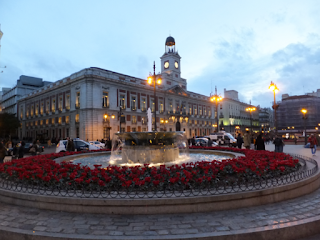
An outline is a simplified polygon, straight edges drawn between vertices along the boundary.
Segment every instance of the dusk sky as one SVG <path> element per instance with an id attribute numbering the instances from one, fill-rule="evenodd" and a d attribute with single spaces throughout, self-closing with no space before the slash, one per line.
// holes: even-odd
<path id="1" fill-rule="evenodd" d="M 39 77 L 46 81 L 56 81 L 68 76 L 84 68 L 97 67 L 140 78 L 147 78 L 155 60 L 156 64 L 156 72 L 160 72 L 160 58 L 164 52 L 166 38 L 170 35 L 175 38 L 177 49 L 181 57 L 181 76 L 187 79 L 187 90 L 209 96 L 212 89 L 217 85 L 218 93 L 223 94 L 223 89 L 239 91 L 240 101 L 264 107 L 272 107 L 273 93 L 267 89 L 271 81 L 275 82 L 280 90 L 276 99 L 281 100 L 281 94 L 298 95 L 317 90 L 320 86 L 320 0 L 282 0 L 256 1 L 252 0 L 200 1 L 179 0 L 174 1 L 122 0 L 117 1 L 101 0 L 86 1 L 82 0 L 0 0 L 0 22 L 3 35 L 1 40 L 0 65 L 0 87 L 13 87 L 21 75 Z"/>

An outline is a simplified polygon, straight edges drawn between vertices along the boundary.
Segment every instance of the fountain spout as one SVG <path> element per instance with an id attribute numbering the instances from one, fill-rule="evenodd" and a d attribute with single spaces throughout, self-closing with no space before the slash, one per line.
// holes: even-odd
<path id="1" fill-rule="evenodd" d="M 148 125 L 148 132 L 152 132 L 152 115 L 151 110 L 149 107 L 147 111 Z"/>

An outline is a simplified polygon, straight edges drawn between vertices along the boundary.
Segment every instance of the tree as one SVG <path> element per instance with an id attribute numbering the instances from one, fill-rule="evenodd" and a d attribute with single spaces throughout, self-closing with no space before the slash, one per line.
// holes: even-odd
<path id="1" fill-rule="evenodd" d="M 14 116 L 14 114 L 6 113 L 0 113 L 0 136 L 3 137 L 7 137 L 10 135 L 15 135 L 17 131 L 17 130 L 20 126 L 20 122 L 17 117 Z"/>

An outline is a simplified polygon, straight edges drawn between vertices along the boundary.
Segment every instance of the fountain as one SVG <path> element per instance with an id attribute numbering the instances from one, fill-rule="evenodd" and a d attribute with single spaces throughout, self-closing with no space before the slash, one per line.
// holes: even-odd
<path id="1" fill-rule="evenodd" d="M 136 164 L 134 163 L 145 164 L 152 164 L 172 162 L 179 160 L 179 159 L 188 157 L 188 148 L 187 139 L 184 132 L 127 132 L 123 133 L 116 133 L 113 138 L 113 146 L 110 160 L 123 163 Z"/>

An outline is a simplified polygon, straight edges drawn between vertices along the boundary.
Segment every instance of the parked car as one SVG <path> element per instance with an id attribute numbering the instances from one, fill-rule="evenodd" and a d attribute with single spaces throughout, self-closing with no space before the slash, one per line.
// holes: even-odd
<path id="1" fill-rule="evenodd" d="M 77 138 L 73 140 L 74 146 L 76 151 L 87 150 L 99 150 L 100 148 L 85 141 Z M 65 153 L 68 140 L 60 140 L 56 147 L 56 153 L 63 152 Z"/>
<path id="2" fill-rule="evenodd" d="M 105 148 L 105 143 L 101 143 L 100 141 L 90 141 L 88 142 L 92 145 L 94 145 L 101 148 Z"/>
<path id="3" fill-rule="evenodd" d="M 209 145 L 209 139 L 207 138 L 195 138 L 195 145 L 198 146 L 203 146 L 208 147 Z M 214 146 L 218 146 L 218 144 L 216 142 L 212 142 L 212 145 L 209 147 Z"/>

